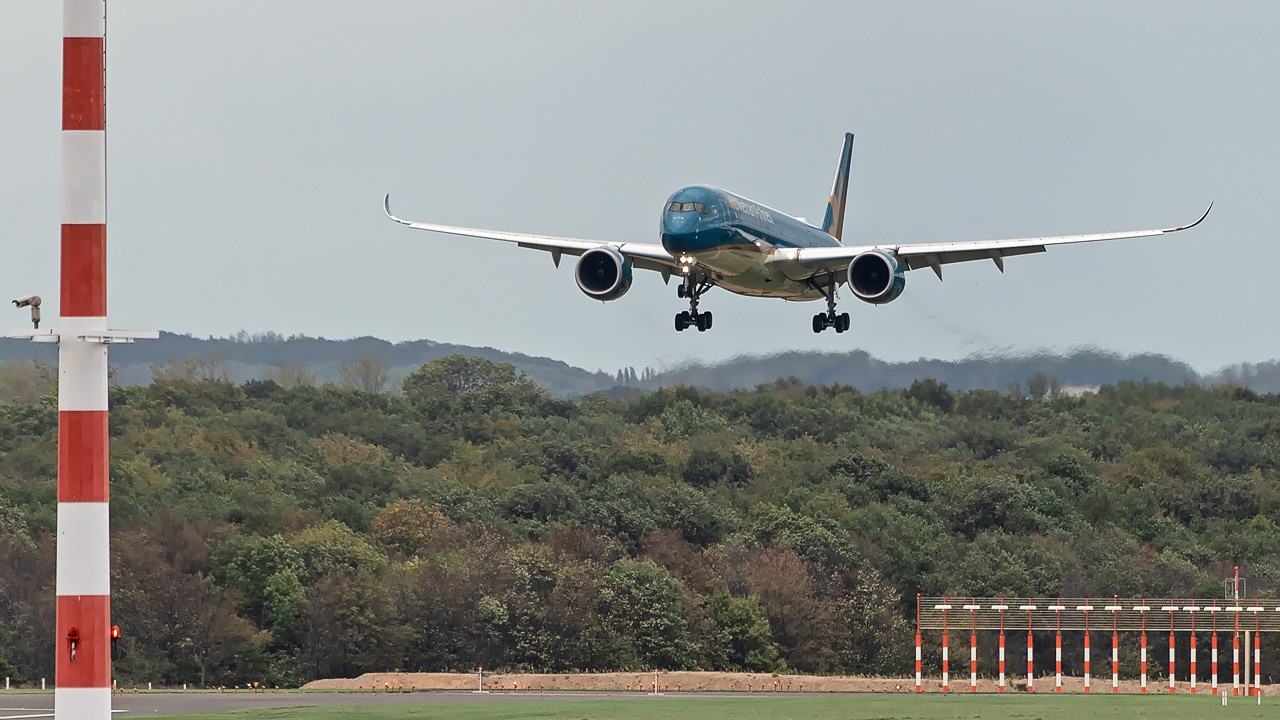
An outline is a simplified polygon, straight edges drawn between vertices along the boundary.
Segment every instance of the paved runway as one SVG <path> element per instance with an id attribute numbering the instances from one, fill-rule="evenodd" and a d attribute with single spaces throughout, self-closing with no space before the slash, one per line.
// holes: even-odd
<path id="1" fill-rule="evenodd" d="M 682 697 L 726 697 L 737 693 L 669 693 L 658 699 L 638 693 L 561 691 L 541 693 L 480 694 L 457 691 L 437 691 L 395 694 L 312 692 L 302 693 L 297 691 L 264 694 L 200 692 L 159 692 L 119 695 L 112 699 L 117 718 L 141 715 L 194 713 L 254 708 L 275 708 L 325 705 L 402 705 L 471 702 L 523 702 L 610 699 L 648 700 Z M 52 717 L 53 693 L 7 695 L 0 691 L 0 720 Z"/>

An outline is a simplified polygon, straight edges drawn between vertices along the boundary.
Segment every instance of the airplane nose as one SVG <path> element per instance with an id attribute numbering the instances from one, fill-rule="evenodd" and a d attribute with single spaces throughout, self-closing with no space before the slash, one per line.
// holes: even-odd
<path id="1" fill-rule="evenodd" d="M 697 217 L 692 213 L 676 213 L 668 212 L 663 215 L 662 228 L 662 244 L 667 251 L 674 254 L 678 254 L 690 250 L 697 231 Z"/>

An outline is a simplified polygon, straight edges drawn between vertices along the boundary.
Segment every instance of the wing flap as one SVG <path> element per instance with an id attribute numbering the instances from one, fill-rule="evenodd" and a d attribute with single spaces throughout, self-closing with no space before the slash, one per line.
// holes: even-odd
<path id="1" fill-rule="evenodd" d="M 946 243 L 929 243 L 875 246 L 803 248 L 789 253 L 783 258 L 809 271 L 828 271 L 866 251 L 874 250 L 891 251 L 911 270 L 938 265 L 979 260 L 995 260 L 998 267 L 1002 267 L 1004 257 L 1043 252 L 1050 246 L 1161 236 L 1195 227 L 1205 219 L 1212 208 L 1212 203 L 1197 220 L 1187 225 L 1168 228 L 1080 235 Z"/>
<path id="2" fill-rule="evenodd" d="M 659 245 L 640 243 L 624 243 L 509 232 L 409 221 L 395 216 L 389 208 L 389 193 L 384 199 L 384 211 L 389 219 L 414 229 L 458 236 L 495 240 L 514 243 L 519 247 L 551 252 L 557 264 L 561 254 L 579 256 L 591 249 L 606 247 L 613 248 L 632 260 L 634 265 L 642 269 L 666 272 L 678 266 L 675 260 Z"/>

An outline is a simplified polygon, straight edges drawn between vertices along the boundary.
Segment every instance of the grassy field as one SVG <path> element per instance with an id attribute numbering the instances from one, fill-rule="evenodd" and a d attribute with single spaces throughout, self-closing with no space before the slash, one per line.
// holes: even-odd
<path id="1" fill-rule="evenodd" d="M 998 696 L 905 696 L 845 695 L 771 698 L 678 698 L 551 702 L 486 702 L 387 707 L 369 706 L 322 707 L 244 711 L 191 715 L 151 716 L 195 720 L 333 720 L 349 718 L 357 720 L 390 720 L 404 718 L 430 718 L 434 720 L 700 720 L 892 720 L 1081 720 L 1085 718 L 1123 718 L 1146 717 L 1157 720 L 1278 717 L 1280 699 L 1264 698 L 1260 708 L 1254 698 L 1232 698 L 1229 708 L 1221 708 L 1219 698 L 1209 695 L 1164 697 Z"/>

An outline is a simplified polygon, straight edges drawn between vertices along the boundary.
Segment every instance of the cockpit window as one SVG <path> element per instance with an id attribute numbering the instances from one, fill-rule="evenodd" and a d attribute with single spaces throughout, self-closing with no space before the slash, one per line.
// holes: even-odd
<path id="1" fill-rule="evenodd" d="M 701 214 L 708 214 L 709 210 L 705 204 L 698 202 L 687 202 L 683 203 L 677 202 L 671 202 L 667 208 L 667 212 L 697 212 Z"/>

